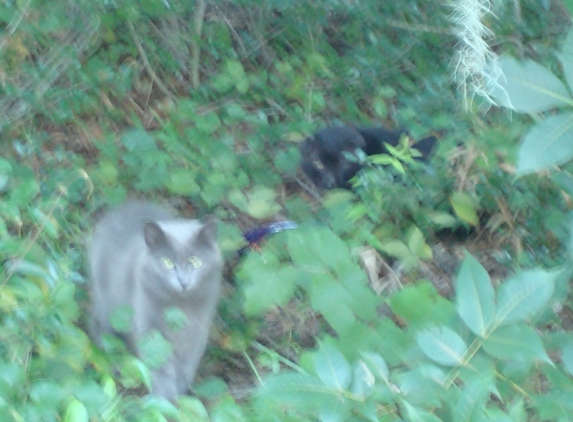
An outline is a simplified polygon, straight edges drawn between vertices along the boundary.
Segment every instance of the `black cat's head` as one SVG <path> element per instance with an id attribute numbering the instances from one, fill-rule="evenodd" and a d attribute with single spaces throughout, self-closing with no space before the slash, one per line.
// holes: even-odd
<path id="1" fill-rule="evenodd" d="M 361 135 L 353 129 L 348 127 L 331 127 L 323 130 L 302 142 L 300 146 L 301 156 L 301 168 L 316 186 L 324 189 L 341 188 L 350 188 L 348 181 L 357 173 L 361 166 L 356 162 L 348 160 L 345 156 L 345 152 L 355 155 L 356 150 L 364 148 L 365 142 Z"/>

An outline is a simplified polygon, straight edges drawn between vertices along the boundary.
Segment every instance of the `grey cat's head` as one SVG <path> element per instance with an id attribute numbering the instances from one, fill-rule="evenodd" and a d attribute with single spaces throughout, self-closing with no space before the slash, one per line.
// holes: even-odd
<path id="1" fill-rule="evenodd" d="M 216 242 L 217 220 L 209 215 L 201 220 L 172 220 L 148 222 L 144 227 L 144 238 L 149 259 L 146 260 L 146 275 L 151 284 L 146 287 L 153 290 L 158 289 L 163 294 L 166 285 L 171 292 L 193 294 L 207 283 L 215 284 L 219 282 L 223 262 L 221 254 Z M 163 280 L 162 286 L 158 286 L 159 280 Z"/>

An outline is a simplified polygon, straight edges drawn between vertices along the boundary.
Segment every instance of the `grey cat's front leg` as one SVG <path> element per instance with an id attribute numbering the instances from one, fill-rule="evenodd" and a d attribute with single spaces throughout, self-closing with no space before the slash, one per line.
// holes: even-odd
<path id="1" fill-rule="evenodd" d="M 177 384 L 177 372 L 173 362 L 171 359 L 163 366 L 156 370 L 152 371 L 152 380 L 153 382 L 151 394 L 165 398 L 172 402 L 176 401 L 178 395 Z"/>

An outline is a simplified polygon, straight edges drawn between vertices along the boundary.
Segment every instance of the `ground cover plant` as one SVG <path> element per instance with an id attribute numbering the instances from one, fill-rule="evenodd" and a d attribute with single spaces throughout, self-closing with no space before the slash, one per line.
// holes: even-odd
<path id="1" fill-rule="evenodd" d="M 566 421 L 572 418 L 573 324 L 569 283 L 572 269 L 571 197 L 572 193 L 571 68 L 573 46 L 570 3 L 561 1 L 453 2 L 453 7 L 428 2 L 337 2 L 318 0 L 304 2 L 123 0 L 112 2 L 30 0 L 0 3 L 0 419 L 4 421 L 400 421 Z M 147 198 L 170 205 L 189 218 L 213 212 L 221 220 L 220 243 L 226 257 L 225 286 L 210 345 L 192 395 L 174 404 L 148 396 L 150 362 L 162 353 L 162 344 L 149 343 L 145 360 L 132 356 L 119 339 L 98 350 L 86 334 L 89 281 L 86 276 L 85 242 L 101 211 L 130 197 Z M 405 145 L 382 156 L 362 157 L 365 169 L 352 181 L 353 190 L 318 191 L 300 172 L 298 142 L 328 124 L 379 124 L 408 129 L 414 140 L 436 134 L 440 143 L 430 165 L 415 163 Z M 270 235 L 257 245 L 246 245 L 242 232 L 288 218 L 299 228 Z M 485 48 L 487 61 L 500 56 L 499 66 L 477 74 L 463 47 Z"/>

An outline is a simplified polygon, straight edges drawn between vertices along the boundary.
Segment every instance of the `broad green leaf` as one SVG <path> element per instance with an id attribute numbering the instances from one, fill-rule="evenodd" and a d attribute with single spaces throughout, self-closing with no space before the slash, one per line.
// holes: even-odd
<path id="1" fill-rule="evenodd" d="M 442 420 L 438 417 L 432 414 L 418 408 L 414 406 L 403 400 L 402 399 L 402 403 L 405 408 L 407 412 L 408 418 L 407 420 L 411 422 L 441 422 Z"/>
<path id="2" fill-rule="evenodd" d="M 527 133 L 519 150 L 517 174 L 522 175 L 537 171 L 544 170 L 563 164 L 569 161 L 573 158 L 573 113 L 564 113 L 547 118 L 536 125 Z"/>
<path id="3" fill-rule="evenodd" d="M 466 344 L 460 336 L 448 327 L 443 326 L 441 327 L 434 326 L 419 332 L 416 337 L 417 343 L 426 356 L 435 362 L 442 365 L 449 366 L 457 366 L 463 364 L 463 356 L 467 348 Z"/>
<path id="4" fill-rule="evenodd" d="M 284 372 L 266 379 L 264 384 L 259 394 L 265 398 L 275 400 L 283 405 L 288 405 L 303 409 L 314 409 L 318 407 L 320 403 L 325 400 L 325 396 L 331 396 L 337 394 L 338 390 L 335 388 L 327 386 L 319 379 L 313 376 L 290 372 Z"/>
<path id="5" fill-rule="evenodd" d="M 214 133 L 221 127 L 222 123 L 218 115 L 213 112 L 201 115 L 195 115 L 193 119 L 197 127 L 198 131 L 203 134 L 207 134 L 209 135 Z"/>
<path id="6" fill-rule="evenodd" d="M 447 228 L 456 226 L 458 221 L 455 217 L 450 214 L 446 212 L 438 211 L 434 211 L 427 214 L 427 216 L 432 223 L 440 228 Z"/>
<path id="7" fill-rule="evenodd" d="M 381 246 L 381 250 L 387 254 L 395 258 L 401 259 L 405 259 L 412 256 L 413 254 L 405 243 L 399 240 L 392 240 L 385 242 L 383 242 Z"/>
<path id="8" fill-rule="evenodd" d="M 500 325 L 511 324 L 520 321 L 525 321 L 529 320 L 545 306 L 546 306 L 553 293 L 555 286 L 555 280 L 560 272 L 555 270 L 551 272 L 539 269 L 523 271 L 512 278 L 504 282 L 498 289 L 495 323 Z"/>
<path id="9" fill-rule="evenodd" d="M 172 344 L 157 330 L 152 330 L 144 335 L 144 336 L 137 341 L 137 348 L 142 361 L 148 366 L 153 369 L 161 367 L 168 359 L 172 352 Z"/>
<path id="10" fill-rule="evenodd" d="M 312 278 L 310 287 L 311 305 L 314 310 L 321 313 L 326 320 L 338 334 L 349 329 L 355 321 L 355 316 L 347 302 L 348 298 L 349 292 L 340 285 L 337 281 L 327 274 L 315 274 Z"/>
<path id="11" fill-rule="evenodd" d="M 208 413 L 204 405 L 198 398 L 189 396 L 183 396 L 179 398 L 178 403 L 179 409 L 180 409 L 178 421 L 181 422 L 208 422 L 210 421 Z"/>
<path id="12" fill-rule="evenodd" d="M 391 309 L 396 315 L 405 320 L 409 324 L 417 326 L 426 325 L 430 323 L 441 324 L 451 320 L 457 314 L 454 304 L 440 296 L 433 285 L 429 282 L 412 285 L 408 285 L 402 290 L 391 297 L 389 303 Z"/>
<path id="13" fill-rule="evenodd" d="M 455 192 L 450 198 L 450 202 L 457 216 L 463 221 L 471 225 L 476 226 L 478 223 L 478 216 L 473 202 L 469 195 L 464 192 Z"/>
<path id="14" fill-rule="evenodd" d="M 314 354 L 314 358 L 315 370 L 318 376 L 327 386 L 332 387 L 338 390 L 345 390 L 349 387 L 352 375 L 351 366 L 342 354 L 333 346 L 327 343 L 321 343 L 318 352 Z"/>
<path id="15" fill-rule="evenodd" d="M 348 420 L 348 417 L 351 410 L 348 401 L 343 398 L 338 398 L 330 397 L 322 403 L 319 407 L 318 411 L 318 415 L 321 422 L 343 422 Z"/>
<path id="16" fill-rule="evenodd" d="M 116 384 L 114 380 L 110 375 L 106 374 L 104 374 L 101 380 L 101 386 L 103 390 L 103 391 L 108 398 L 114 398 L 117 394 L 117 388 Z"/>
<path id="17" fill-rule="evenodd" d="M 134 313 L 132 306 L 120 306 L 113 311 L 110 316 L 110 321 L 112 326 L 114 330 L 120 333 L 124 333 L 129 332 L 132 328 L 132 321 Z"/>
<path id="18" fill-rule="evenodd" d="M 505 56 L 500 59 L 499 63 L 504 75 L 499 81 L 500 86 L 494 90 L 493 95 L 504 107 L 512 108 L 521 113 L 534 113 L 546 111 L 553 108 L 573 105 L 573 101 L 565 86 L 551 71 L 531 59 L 520 62 L 511 57 Z"/>
<path id="19" fill-rule="evenodd" d="M 533 329 L 521 323 L 502 327 L 496 330 L 484 340 L 483 345 L 485 351 L 498 359 L 509 360 L 515 359 L 530 362 L 537 360 L 553 365 L 543 346 L 540 336 Z"/>
<path id="20" fill-rule="evenodd" d="M 44 381 L 40 380 L 31 385 L 29 395 L 33 402 L 40 403 L 49 403 L 54 406 L 57 406 L 60 401 L 66 397 L 66 392 L 62 388 L 62 387 L 55 382 L 51 381 Z"/>
<path id="21" fill-rule="evenodd" d="M 1 157 L 0 158 L 0 192 L 4 190 L 4 189 L 8 183 L 9 178 L 12 171 L 12 167 L 9 161 Z"/>
<path id="22" fill-rule="evenodd" d="M 57 239 L 59 236 L 59 226 L 57 221 L 52 215 L 48 216 L 42 211 L 39 208 L 33 207 L 29 210 L 36 223 L 38 227 L 42 227 L 45 232 L 53 239 Z"/>
<path id="23" fill-rule="evenodd" d="M 352 371 L 352 381 L 350 387 L 350 391 L 354 396 L 360 398 L 362 401 L 368 395 L 374 385 L 375 381 L 374 375 L 368 366 L 362 360 L 358 360 L 353 366 Z"/>
<path id="24" fill-rule="evenodd" d="M 89 422 L 89 416 L 87 410 L 83 404 L 83 403 L 77 400 L 72 400 L 68 406 L 67 405 L 66 412 L 64 418 L 64 422 Z"/>
<path id="25" fill-rule="evenodd" d="M 269 188 L 262 186 L 256 186 L 245 194 L 238 190 L 232 191 L 229 195 L 229 201 L 236 206 L 242 211 L 257 219 L 261 219 L 271 217 L 281 210 L 281 206 L 276 201 L 276 192 Z"/>
<path id="26" fill-rule="evenodd" d="M 565 367 L 565 368 L 570 375 L 573 375 L 573 342 L 572 342 L 563 347 L 563 348 L 561 352 L 561 360 Z"/>
<path id="27" fill-rule="evenodd" d="M 168 308 L 164 309 L 163 315 L 167 326 L 171 331 L 179 331 L 183 329 L 188 321 L 187 315 L 178 307 L 173 306 Z"/>
<path id="28" fill-rule="evenodd" d="M 362 359 L 366 364 L 374 376 L 379 379 L 383 381 L 388 382 L 389 378 L 389 370 L 387 365 L 383 357 L 376 353 L 368 352 L 361 352 Z"/>
<path id="29" fill-rule="evenodd" d="M 408 232 L 408 246 L 415 256 L 423 260 L 427 261 L 432 259 L 432 250 L 430 246 L 425 241 L 423 233 L 416 226 L 412 226 Z"/>
<path id="30" fill-rule="evenodd" d="M 510 405 L 509 414 L 511 418 L 511 421 L 516 422 L 527 422 L 527 411 L 526 411 L 523 398 L 520 398 Z"/>
<path id="31" fill-rule="evenodd" d="M 458 312 L 461 317 L 469 328 L 477 335 L 481 337 L 485 336 L 495 315 L 495 293 L 489 277 L 488 273 L 474 257 L 467 253 L 457 277 L 456 286 L 456 298 Z"/>
<path id="32" fill-rule="evenodd" d="M 387 118 L 388 114 L 388 112 L 386 104 L 384 100 L 380 99 L 374 102 L 374 110 L 377 116 L 383 120 Z"/>
<path id="33" fill-rule="evenodd" d="M 38 182 L 34 179 L 31 178 L 24 181 L 19 185 L 11 192 L 10 199 L 13 204 L 19 207 L 24 207 L 29 205 L 35 199 L 38 194 L 40 189 Z"/>
<path id="34" fill-rule="evenodd" d="M 129 152 L 135 151 L 139 152 L 148 151 L 156 151 L 157 147 L 156 143 L 153 137 L 146 131 L 137 129 L 133 129 L 128 131 L 123 134 L 120 140 L 121 142 L 126 148 Z"/>
<path id="35" fill-rule="evenodd" d="M 143 404 L 144 409 L 151 409 L 158 412 L 162 415 L 168 417 L 173 420 L 177 419 L 179 415 L 179 412 L 176 406 L 164 398 L 156 397 L 150 395 L 143 399 L 144 405 Z"/>
<path id="36" fill-rule="evenodd" d="M 484 382 L 477 381 L 469 384 L 464 387 L 460 387 L 459 394 L 454 402 L 452 402 L 452 421 L 480 421 L 484 419 L 480 418 L 486 408 L 487 400 L 490 392 L 488 387 L 491 387 Z"/>
<path id="37" fill-rule="evenodd" d="M 172 193 L 178 195 L 194 195 L 200 192 L 200 188 L 197 184 L 195 180 L 195 173 L 189 170 L 185 169 L 172 169 L 169 173 L 169 180 L 166 185 L 167 189 Z"/>
<path id="38" fill-rule="evenodd" d="M 283 266 L 277 269 L 265 269 L 261 268 L 257 273 L 253 272 L 249 282 L 244 288 L 245 302 L 245 313 L 248 315 L 259 315 L 268 310 L 276 306 L 281 306 L 285 305 L 292 299 L 297 287 L 296 281 L 299 277 L 298 271 L 291 267 Z"/>
<path id="39" fill-rule="evenodd" d="M 151 373 L 146 365 L 142 361 L 135 357 L 131 356 L 125 356 L 120 363 L 119 368 L 124 378 L 121 381 L 129 387 L 135 387 L 142 384 L 151 390 L 152 382 Z"/>

